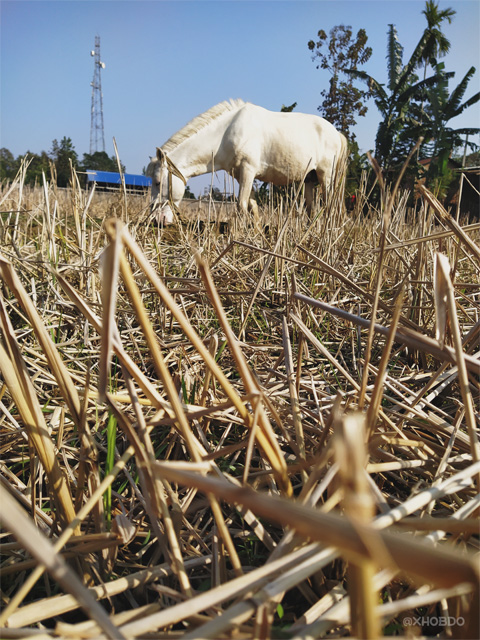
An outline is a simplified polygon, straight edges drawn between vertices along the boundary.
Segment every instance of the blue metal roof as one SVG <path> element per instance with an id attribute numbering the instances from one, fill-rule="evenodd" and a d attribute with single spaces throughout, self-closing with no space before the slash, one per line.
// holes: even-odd
<path id="1" fill-rule="evenodd" d="M 107 183 L 121 186 L 121 178 L 119 173 L 93 170 L 86 170 L 88 182 Z M 149 177 L 143 175 L 124 173 L 125 184 L 131 186 L 135 186 L 150 187 L 152 182 L 150 177 Z"/>

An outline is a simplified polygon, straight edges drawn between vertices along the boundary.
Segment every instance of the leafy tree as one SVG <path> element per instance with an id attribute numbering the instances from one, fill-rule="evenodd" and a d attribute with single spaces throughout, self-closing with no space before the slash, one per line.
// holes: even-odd
<path id="1" fill-rule="evenodd" d="M 19 163 L 15 159 L 11 151 L 6 148 L 0 148 L 0 180 L 11 180 L 15 177 L 19 167 Z"/>
<path id="2" fill-rule="evenodd" d="M 57 176 L 57 185 L 60 187 L 66 187 L 69 183 L 71 176 L 70 161 L 75 168 L 78 166 L 78 157 L 73 145 L 71 138 L 63 137 L 59 143 L 55 138 L 52 143 L 52 148 L 49 154 L 54 163 Z"/>
<path id="3" fill-rule="evenodd" d="M 403 48 L 398 40 L 396 28 L 391 23 L 388 33 L 387 57 L 388 65 L 388 80 L 387 87 L 363 71 L 352 68 L 348 70 L 349 74 L 366 82 L 376 105 L 382 116 L 377 132 L 375 144 L 375 154 L 377 160 L 386 171 L 398 160 L 404 150 L 401 146 L 401 134 L 406 126 L 418 125 L 418 121 L 412 118 L 411 106 L 414 101 L 421 102 L 427 89 L 436 85 L 439 81 L 452 77 L 454 73 L 447 73 L 437 74 L 419 81 L 415 71 L 429 41 L 430 35 L 425 31 L 406 65 L 403 65 Z"/>
<path id="4" fill-rule="evenodd" d="M 37 154 L 27 151 L 26 155 L 30 161 L 26 174 L 25 182 L 28 184 L 42 184 L 43 180 L 43 174 L 45 174 L 46 178 L 49 179 L 51 168 L 51 161 L 45 151 L 42 151 L 41 154 Z M 22 158 L 19 156 L 19 165 Z"/>
<path id="5" fill-rule="evenodd" d="M 105 151 L 97 151 L 92 154 L 84 153 L 81 165 L 82 170 L 92 169 L 93 170 L 103 171 L 118 172 L 118 164 L 115 156 L 109 157 Z M 122 171 L 125 172 L 125 168 L 122 164 Z"/>
<path id="6" fill-rule="evenodd" d="M 465 167 L 478 167 L 480 164 L 480 152 L 477 148 L 477 150 L 467 155 L 465 159 Z M 459 158 L 458 159 L 459 163 L 462 163 L 463 159 L 463 157 Z"/>
<path id="7" fill-rule="evenodd" d="M 292 112 L 295 108 L 297 106 L 297 102 L 295 102 L 289 106 L 282 105 L 281 112 Z"/>
<path id="8" fill-rule="evenodd" d="M 195 199 L 195 195 L 194 194 L 191 190 L 188 184 L 186 186 L 183 198 L 190 199 Z"/>
<path id="9" fill-rule="evenodd" d="M 43 183 L 42 172 L 48 177 L 50 173 L 50 160 L 45 150 L 38 154 L 28 151 L 15 159 L 12 153 L 5 147 L 0 150 L 0 179 L 13 180 L 17 174 L 23 160 L 27 157 L 29 162 L 25 177 L 25 184 Z"/>
<path id="10" fill-rule="evenodd" d="M 448 81 L 445 77 L 427 92 L 427 101 L 425 107 L 421 109 L 421 123 L 409 132 L 411 136 L 424 136 L 425 140 L 422 155 L 433 158 L 428 170 L 428 179 L 436 181 L 436 186 L 441 187 L 442 178 L 446 176 L 448 159 L 452 156 L 453 150 L 463 144 L 462 136 L 480 134 L 480 128 L 475 127 L 455 129 L 447 125 L 451 120 L 458 116 L 471 106 L 480 101 L 480 91 L 464 102 L 462 102 L 470 80 L 476 72 L 475 67 L 471 67 L 457 87 L 450 94 L 448 88 Z M 437 64 L 437 73 L 442 76 L 444 64 Z M 469 146 L 474 150 L 478 146 L 474 144 L 469 142 Z"/>
<path id="11" fill-rule="evenodd" d="M 355 87 L 353 74 L 345 77 L 345 69 L 358 70 L 359 66 L 365 64 L 371 56 L 373 50 L 367 46 L 368 37 L 364 29 L 360 29 L 354 38 L 351 26 L 338 25 L 332 28 L 328 34 L 323 30 L 318 30 L 316 43 L 313 39 L 308 42 L 308 48 L 313 52 L 312 61 L 319 60 L 317 68 L 328 70 L 331 75 L 328 90 L 320 91 L 324 101 L 318 108 L 319 113 L 333 124 L 351 140 L 356 139 L 351 129 L 356 123 L 356 116 L 365 116 L 368 107 L 363 103 L 369 92 Z"/>

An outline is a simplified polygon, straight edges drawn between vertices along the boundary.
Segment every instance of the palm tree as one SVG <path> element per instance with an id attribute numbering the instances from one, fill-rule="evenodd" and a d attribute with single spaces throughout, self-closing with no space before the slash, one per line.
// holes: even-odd
<path id="1" fill-rule="evenodd" d="M 426 71 L 428 64 L 436 66 L 438 57 L 442 57 L 446 55 L 450 49 L 450 42 L 442 32 L 440 28 L 441 23 L 446 20 L 450 24 L 456 11 L 450 8 L 439 10 L 438 5 L 434 0 L 427 0 L 425 8 L 422 12 L 425 16 L 427 21 L 427 27 L 424 32 L 428 35 L 428 40 L 425 47 L 419 62 L 419 66 L 424 66 L 424 79 L 426 76 Z"/>
<path id="2" fill-rule="evenodd" d="M 424 80 L 426 77 L 428 64 L 435 68 L 437 64 L 437 58 L 445 56 L 450 49 L 450 42 L 443 33 L 440 28 L 441 23 L 446 21 L 450 24 L 456 11 L 450 8 L 445 9 L 440 11 L 437 3 L 433 0 L 426 0 L 426 4 L 425 9 L 421 12 L 425 15 L 427 22 L 427 27 L 424 33 L 429 35 L 425 48 L 418 64 L 420 68 L 423 64 L 424 74 Z M 424 103 L 422 100 L 420 121 L 422 121 Z"/>
<path id="3" fill-rule="evenodd" d="M 431 37 L 429 33 L 425 31 L 407 64 L 403 66 L 403 48 L 398 40 L 396 28 L 391 23 L 388 33 L 387 57 L 388 63 L 388 79 L 387 88 L 364 71 L 351 69 L 346 71 L 351 75 L 367 83 L 372 97 L 383 118 L 378 128 L 375 143 L 375 154 L 378 161 L 387 171 L 395 159 L 397 147 L 400 140 L 400 134 L 406 125 L 417 124 L 412 122 L 409 113 L 411 104 L 414 99 L 421 100 L 426 89 L 433 86 L 443 77 L 453 77 L 453 73 L 438 74 L 420 81 L 415 73 L 424 53 L 426 47 Z"/>

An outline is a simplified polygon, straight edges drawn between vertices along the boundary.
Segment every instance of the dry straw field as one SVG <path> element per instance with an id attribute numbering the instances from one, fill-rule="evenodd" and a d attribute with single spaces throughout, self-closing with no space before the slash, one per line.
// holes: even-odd
<path id="1" fill-rule="evenodd" d="M 378 637 L 382 636 L 479 638 L 478 547 L 480 456 L 478 437 L 480 264 L 479 225 L 450 216 L 430 192 L 422 190 L 415 211 L 408 206 L 408 194 L 387 183 L 376 201 L 362 186 L 353 211 L 345 211 L 338 192 L 308 220 L 295 190 L 265 205 L 259 227 L 238 213 L 221 234 L 213 202 L 203 223 L 191 217 L 163 230 L 149 224 L 147 197 L 82 192 L 75 174 L 70 189 L 60 191 L 48 181 L 35 188 L 25 186 L 22 173 L 12 184 L 2 185 L 0 274 L 1 462 L 1 637 L 146 639 Z"/>

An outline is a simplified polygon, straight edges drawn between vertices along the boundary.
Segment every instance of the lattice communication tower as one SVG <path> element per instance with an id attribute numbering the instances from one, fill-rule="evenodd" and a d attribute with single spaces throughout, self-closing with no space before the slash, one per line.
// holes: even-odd
<path id="1" fill-rule="evenodd" d="M 105 151 L 104 125 L 103 112 L 103 96 L 101 86 L 101 70 L 105 68 L 105 64 L 101 61 L 100 54 L 100 36 L 95 36 L 95 49 L 91 51 L 91 56 L 94 57 L 94 74 L 92 83 L 91 120 L 90 143 L 90 154 L 100 151 Z"/>

